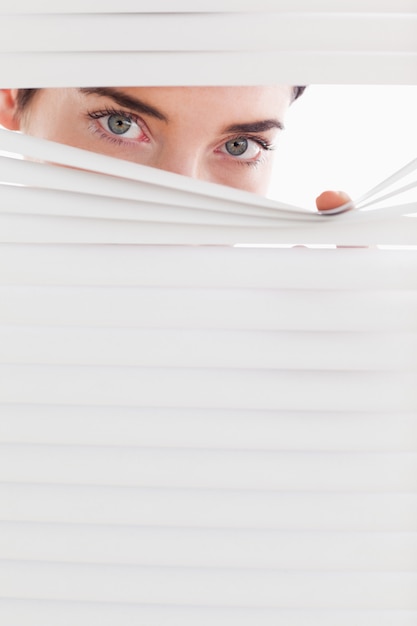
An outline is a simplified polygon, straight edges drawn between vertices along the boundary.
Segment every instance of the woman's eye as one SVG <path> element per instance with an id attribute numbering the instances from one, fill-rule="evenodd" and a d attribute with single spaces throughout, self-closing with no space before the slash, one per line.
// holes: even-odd
<path id="1" fill-rule="evenodd" d="M 138 139 L 143 134 L 141 129 L 135 120 L 128 116 L 120 113 L 114 113 L 100 117 L 98 120 L 103 129 L 113 135 L 122 136 L 129 139 Z"/>
<path id="2" fill-rule="evenodd" d="M 228 154 L 236 158 L 244 160 L 250 160 L 255 159 L 260 154 L 262 147 L 257 141 L 244 137 L 239 137 L 225 142 L 220 151 Z"/>
<path id="3" fill-rule="evenodd" d="M 110 131 L 116 134 L 126 134 L 130 129 L 132 125 L 132 121 L 128 118 L 121 115 L 113 115 L 108 116 L 107 124 Z"/>

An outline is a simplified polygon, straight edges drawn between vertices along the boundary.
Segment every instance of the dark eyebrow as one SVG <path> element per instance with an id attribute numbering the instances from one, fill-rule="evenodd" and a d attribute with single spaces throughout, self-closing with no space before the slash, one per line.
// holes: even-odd
<path id="1" fill-rule="evenodd" d="M 167 122 L 168 118 L 163 113 L 157 109 L 134 97 L 128 95 L 123 92 L 113 88 L 81 88 L 77 91 L 89 95 L 97 95 L 110 98 L 120 105 L 141 114 L 146 114 L 163 121 Z"/>
<path id="2" fill-rule="evenodd" d="M 283 123 L 276 119 L 268 119 L 266 120 L 258 121 L 250 123 L 235 124 L 227 127 L 222 131 L 225 133 L 255 133 L 264 132 L 276 128 L 280 130 L 284 130 L 284 126 Z"/>

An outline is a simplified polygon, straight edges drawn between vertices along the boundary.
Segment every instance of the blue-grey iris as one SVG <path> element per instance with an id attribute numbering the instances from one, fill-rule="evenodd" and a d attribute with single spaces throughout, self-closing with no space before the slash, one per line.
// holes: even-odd
<path id="1" fill-rule="evenodd" d="M 107 123 L 110 130 L 115 134 L 120 134 L 118 135 L 124 134 L 130 129 L 132 125 L 132 121 L 128 118 L 119 114 L 113 114 L 109 116 Z"/>
<path id="2" fill-rule="evenodd" d="M 233 156 L 240 156 L 245 153 L 248 148 L 248 140 L 245 138 L 237 138 L 239 139 L 234 139 L 226 142 L 225 145 L 227 152 Z"/>

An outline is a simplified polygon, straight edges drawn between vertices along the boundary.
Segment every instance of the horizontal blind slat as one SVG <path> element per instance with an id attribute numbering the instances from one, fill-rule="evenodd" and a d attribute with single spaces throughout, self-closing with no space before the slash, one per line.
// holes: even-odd
<path id="1" fill-rule="evenodd" d="M 417 606 L 415 591 L 417 583 L 417 573 L 312 573 L 300 573 L 260 570 L 254 572 L 242 570 L 181 568 L 147 568 L 131 566 L 105 566 L 40 563 L 19 563 L 2 561 L 0 565 L 0 581 L 4 596 L 13 598 L 54 599 L 88 601 L 131 602 L 153 604 L 228 606 L 294 608 L 373 609 L 377 606 L 382 609 L 393 610 L 404 609 L 415 610 Z"/>
<path id="2" fill-rule="evenodd" d="M 360 220 L 362 224 L 357 223 L 356 217 L 337 216 L 337 223 L 329 216 L 322 216 L 315 223 L 287 225 L 279 221 L 274 225 L 264 226 L 259 223 L 246 226 L 202 223 L 141 221 L 36 215 L 26 215 L 0 214 L 0 241 L 4 243 L 121 244 L 178 244 L 193 245 L 280 244 L 335 244 L 344 246 L 403 245 L 416 246 L 415 221 L 416 205 L 413 203 L 392 208 L 394 215 L 389 219 Z"/>
<path id="3" fill-rule="evenodd" d="M 0 402 L 10 403 L 112 405 L 152 407 L 248 408 L 252 409 L 333 411 L 342 410 L 365 411 L 412 411 L 417 409 L 417 395 L 414 372 L 316 372 L 306 371 L 292 372 L 248 370 L 205 370 L 166 368 L 155 369 L 73 366 L 34 366 L 0 365 Z"/>
<path id="4" fill-rule="evenodd" d="M 310 0 L 180 0 L 175 0 L 174 6 L 171 0 L 142 0 L 139 6 L 136 0 L 120 0 L 117 6 L 117 11 L 125 13 L 179 12 L 208 13 L 218 12 L 271 11 L 310 11 L 319 12 L 323 11 L 340 12 L 358 11 L 363 12 L 395 12 L 399 11 L 412 12 L 417 12 L 414 0 L 341 0 L 336 4 L 331 0 L 315 0 L 313 9 Z M 112 0 L 101 0 L 99 7 L 94 0 L 63 0 L 58 4 L 52 0 L 37 0 L 36 5 L 29 0 L 3 0 L 0 13 L 54 13 L 114 13 L 115 8 Z"/>
<path id="5" fill-rule="evenodd" d="M 417 333 L 369 333 L 360 333 L 240 331 L 129 329 L 44 327 L 2 326 L 0 330 L 0 363 L 22 365 L 61 365 L 143 367 L 215 368 L 303 370 L 376 371 L 410 370 L 417 372 Z"/>
<path id="6" fill-rule="evenodd" d="M 20 217 L 21 221 L 27 216 L 38 216 L 42 219 L 49 218 L 53 224 L 55 218 L 76 220 L 80 223 L 87 219 L 115 223 L 122 222 L 133 223 L 146 223 L 157 224 L 162 233 L 167 224 L 227 226 L 273 226 L 277 224 L 287 226 L 289 220 L 262 208 L 258 210 L 244 207 L 238 212 L 225 201 L 220 209 L 209 209 L 195 205 L 189 207 L 167 202 L 162 198 L 157 202 L 152 202 L 146 198 L 138 199 L 113 198 L 109 196 L 50 188 L 22 187 L 7 185 L 0 189 L 2 200 L 1 215 L 6 217 L 11 214 Z M 89 183 L 100 185 L 102 179 L 94 180 Z M 299 216 L 294 215 L 294 223 L 300 221 Z M 115 203 L 117 203 L 117 213 L 115 213 Z"/>
<path id="7" fill-rule="evenodd" d="M 150 86 L 190 86 L 203 84 L 209 86 L 271 85 L 271 67 L 274 67 L 274 82 L 286 84 L 413 84 L 417 84 L 417 55 L 413 53 L 355 52 L 284 52 L 197 52 L 192 54 L 185 52 L 102 52 L 90 53 L 64 52 L 51 54 L 47 53 L 1 53 L 2 83 L 15 88 L 51 88 L 61 86 L 64 75 L 66 87 L 100 87 L 131 84 L 133 68 L 141 67 L 141 83 Z M 116 74 L 108 69 L 112 67 L 118 68 Z"/>
<path id="8" fill-rule="evenodd" d="M 249 11 L 254 12 L 267 11 L 282 12 L 295 11 L 334 12 L 341 13 L 354 11 L 359 12 L 417 12 L 414 0 L 341 0 L 336 4 L 331 0 L 316 0 L 313 8 L 309 0 L 200 0 L 175 0 L 174 6 L 171 0 L 141 0 L 140 6 L 136 0 L 120 0 L 115 7 L 115 0 L 101 0 L 100 6 L 93 0 L 63 0 L 58 4 L 52 0 L 37 0 L 36 5 L 29 0 L 3 0 L 0 9 L 0 14 L 40 14 L 49 13 L 53 14 L 90 13 L 108 13 L 121 12 L 125 13 L 182 12 L 204 13 L 223 12 L 233 12 L 237 13 Z"/>
<path id="9" fill-rule="evenodd" d="M 271 568 L 292 571 L 379 571 L 415 571 L 417 556 L 417 533 L 399 533 L 293 532 L 225 529 L 186 529 L 131 527 L 44 524 L 0 523 L 0 548 L 3 559 L 13 561 L 40 561 L 94 564 L 133 565 L 168 567 Z"/>
<path id="10" fill-rule="evenodd" d="M 311 11 L 308 15 L 269 12 L 228 14 L 177 14 L 173 12 L 158 14 L 113 14 L 3 16 L 0 27 L 0 52 L 42 52 L 153 51 L 157 52 L 240 51 L 326 52 L 332 54 L 341 51 L 399 53 L 417 53 L 417 15 L 410 14 L 354 13 L 339 15 Z M 45 36 L 39 38 L 39 32 L 43 32 Z M 181 29 L 181 39 L 176 35 Z M 136 36 L 140 29 L 141 37 Z"/>
<path id="11" fill-rule="evenodd" d="M 108 219 L 115 219 L 115 198 L 117 202 L 117 214 L 122 219 L 141 221 L 146 219 L 151 207 L 152 213 L 158 211 L 155 220 L 161 215 L 166 221 L 171 214 L 171 219 L 191 222 L 199 219 L 199 212 L 204 216 L 210 215 L 213 221 L 222 217 L 246 216 L 254 218 L 274 218 L 283 221 L 312 219 L 312 213 L 281 210 L 287 205 L 245 192 L 205 183 L 200 191 L 193 189 L 199 181 L 164 171 L 165 184 L 159 184 L 153 179 L 158 170 L 141 165 L 108 157 L 104 157 L 115 169 L 110 176 L 105 172 L 82 171 L 69 167 L 63 168 L 53 164 L 35 162 L 3 156 L 0 160 L 3 184 L 0 189 L 2 200 L 1 211 L 5 213 L 12 211 L 22 215 L 34 213 L 45 215 L 81 216 Z M 77 151 L 84 159 L 83 165 L 92 168 L 96 158 L 100 164 L 101 155 L 83 150 Z M 216 206 L 213 200 L 226 189 L 224 198 Z M 67 151 L 68 146 L 52 144 L 55 149 Z M 4 141 L 5 136 L 0 134 L 5 152 L 9 146 Z M 37 152 L 29 151 L 28 159 Z M 81 201 L 81 210 L 74 201 Z M 34 140 L 25 135 L 24 140 Z M 118 175 L 123 170 L 126 177 Z M 10 142 L 10 132 L 6 137 Z M 183 184 L 175 188 L 175 183 Z M 32 201 L 27 206 L 26 200 Z M 134 172 L 135 178 L 130 177 Z M 68 161 L 73 165 L 72 159 Z"/>
<path id="12" fill-rule="evenodd" d="M 417 291 L 382 290 L 370 291 L 292 290 L 208 289 L 103 287 L 97 288 L 79 287 L 39 287 L 7 286 L 0 288 L 0 323 L 8 325 L 56 325 L 100 327 L 113 326 L 144 328 L 216 329 L 255 330 L 343 331 L 347 332 L 358 331 L 415 332 L 417 328 Z"/>
<path id="13" fill-rule="evenodd" d="M 23 482 L 115 486 L 220 489 L 251 489 L 293 491 L 337 491 L 341 492 L 358 491 L 417 491 L 417 453 L 411 453 L 287 452 L 259 451 L 162 449 L 134 447 L 60 446 L 48 446 L 12 445 L 1 445 L 0 469 L 2 480 L 8 482 Z"/>
<path id="14" fill-rule="evenodd" d="M 97 180 L 102 187 L 105 195 L 138 199 L 148 199 L 155 204 L 161 198 L 169 198 L 179 200 L 178 205 L 213 209 L 213 200 L 221 200 L 221 206 L 232 201 L 239 209 L 250 208 L 271 208 L 283 215 L 290 211 L 291 220 L 299 217 L 312 219 L 311 212 L 291 206 L 242 190 L 205 181 L 98 153 L 7 130 L 0 130 L 1 147 L 7 156 L 1 160 L 7 165 L 6 174 L 3 181 L 6 185 L 10 182 L 30 184 L 36 188 L 39 179 L 45 188 L 62 188 L 70 191 L 75 188 L 81 191 L 86 191 L 93 196 L 97 193 L 95 186 Z M 20 158 L 22 156 L 38 162 L 32 163 Z M 409 164 L 409 168 L 414 169 L 413 164 Z M 50 182 L 52 172 L 54 181 Z"/>
<path id="15" fill-rule="evenodd" d="M 390 291 L 390 299 L 395 300 L 401 290 L 417 291 L 417 255 L 415 250 L 383 250 L 372 248 L 353 249 L 263 248 L 247 248 L 180 246 L 145 246 L 26 244 L 0 244 L 0 285 L 29 286 L 33 285 L 67 286 L 111 286 L 124 287 L 131 286 L 154 287 L 232 288 L 268 289 L 341 290 L 373 290 Z"/>
<path id="16" fill-rule="evenodd" d="M 257 626 L 261 623 L 265 626 L 276 626 L 278 620 L 284 620 L 287 626 L 311 626 L 313 620 L 322 626 L 352 626 L 389 626 L 416 626 L 417 611 L 399 610 L 386 611 L 370 610 L 361 611 L 355 610 L 301 610 L 237 608 L 187 607 L 136 606 L 131 604 L 104 603 L 89 603 L 37 600 L 20 600 L 0 599 L 0 617 L 4 617 L 9 626 L 22 626 L 22 623 L 32 626 L 38 626 L 38 619 L 42 620 L 43 626 L 56 626 L 57 622 L 65 626 L 72 626 L 75 622 L 80 626 L 91 626 L 91 623 L 99 623 L 103 626 L 110 626 L 130 619 L 134 623 L 145 623 L 149 626 L 157 626 L 168 622 L 173 626 L 212 626 Z"/>
<path id="17" fill-rule="evenodd" d="M 417 413 L 349 413 L 345 411 L 334 413 L 295 412 L 238 411 L 183 409 L 136 409 L 118 406 L 94 407 L 51 405 L 12 405 L 3 404 L 1 408 L 0 443 L 21 443 L 71 445 L 166 447 L 296 451 L 417 451 Z"/>
<path id="18" fill-rule="evenodd" d="M 417 493 L 378 493 L 292 492 L 217 489 L 149 489 L 129 487 L 109 487 L 70 485 L 0 483 L 1 506 L 0 511 L 1 521 L 12 521 L 87 524 L 114 524 L 124 526 L 135 524 L 160 527 L 179 527 L 261 529 L 334 531 L 417 532 Z"/>

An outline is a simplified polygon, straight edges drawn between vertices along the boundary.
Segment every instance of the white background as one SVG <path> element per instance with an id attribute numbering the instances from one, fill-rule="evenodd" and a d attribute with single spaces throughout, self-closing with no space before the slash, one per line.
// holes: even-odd
<path id="1" fill-rule="evenodd" d="M 411 160 L 417 157 L 417 86 L 323 85 L 313 85 L 292 105 L 286 121 L 286 128 L 277 146 L 275 173 L 269 196 L 295 205 L 314 208 L 314 198 L 326 189 L 344 190 L 355 199 Z M 413 189 L 402 201 L 417 199 L 417 190 Z"/>

